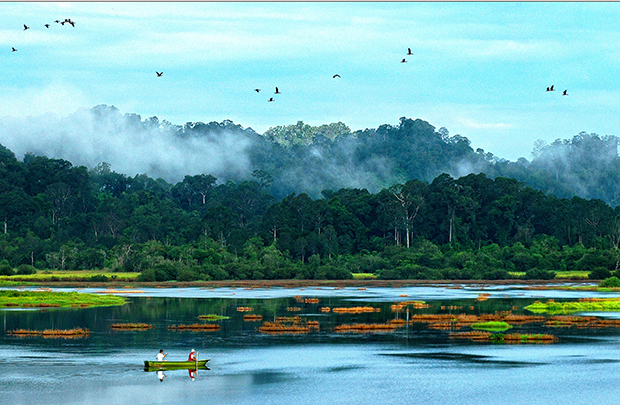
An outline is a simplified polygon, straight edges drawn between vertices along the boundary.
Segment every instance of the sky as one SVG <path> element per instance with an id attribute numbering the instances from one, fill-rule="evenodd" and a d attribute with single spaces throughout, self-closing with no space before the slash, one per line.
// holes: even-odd
<path id="1" fill-rule="evenodd" d="M 44 125 L 58 125 L 77 111 L 104 104 L 117 107 L 122 113 L 139 113 L 143 119 L 154 116 L 175 124 L 229 120 L 263 134 L 268 128 L 302 122 L 315 126 L 342 121 L 354 131 L 386 124 L 397 125 L 401 117 L 425 120 L 435 127 L 469 138 L 473 149 L 481 148 L 505 160 L 530 159 L 536 140 L 569 139 L 581 132 L 620 136 L 620 3 L 608 2 L 238 2 L 69 2 L 0 2 L 0 142 L 20 156 L 45 133 L 58 133 Z M 67 19 L 76 23 L 74 27 L 53 22 Z M 96 136 L 96 128 L 85 131 L 84 137 Z M 25 122 L 40 122 L 34 132 Z M 50 142 L 64 142 L 60 136 Z M 554 84 L 555 92 L 545 91 Z"/>

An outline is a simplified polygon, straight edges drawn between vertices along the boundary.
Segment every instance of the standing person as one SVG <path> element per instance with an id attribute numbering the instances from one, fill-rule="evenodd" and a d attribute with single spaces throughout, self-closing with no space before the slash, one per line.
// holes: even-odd
<path id="1" fill-rule="evenodd" d="M 195 351 L 196 350 L 192 349 L 189 355 L 188 360 L 189 361 L 195 361 L 197 360 L 195 356 Z"/>
<path id="2" fill-rule="evenodd" d="M 167 353 L 164 353 L 163 349 L 160 349 L 159 353 L 156 355 L 157 361 L 164 361 L 164 359 L 167 355 Z"/>

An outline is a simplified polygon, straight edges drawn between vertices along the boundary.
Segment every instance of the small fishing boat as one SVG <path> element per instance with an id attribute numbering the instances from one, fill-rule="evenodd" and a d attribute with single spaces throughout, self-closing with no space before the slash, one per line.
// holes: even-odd
<path id="1" fill-rule="evenodd" d="M 150 369 L 162 369 L 162 370 L 175 368 L 178 369 L 188 369 L 203 368 L 207 367 L 207 364 L 210 359 L 203 360 L 189 361 L 144 361 L 144 367 Z"/>

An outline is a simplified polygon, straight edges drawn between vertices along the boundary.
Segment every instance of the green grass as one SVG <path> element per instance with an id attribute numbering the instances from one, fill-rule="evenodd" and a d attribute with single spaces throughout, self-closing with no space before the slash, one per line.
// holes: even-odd
<path id="1" fill-rule="evenodd" d="M 8 290 L 4 291 L 0 291 L 0 307 L 81 307 L 104 306 L 115 306 L 124 305 L 126 301 L 125 297 L 121 297 L 110 295 L 102 295 L 73 292 L 58 292 L 36 291 L 19 291 Z"/>
<path id="2" fill-rule="evenodd" d="M 377 277 L 375 274 L 371 273 L 352 273 L 353 279 L 356 280 L 372 279 L 376 279 Z"/>
<path id="3" fill-rule="evenodd" d="M 616 298 L 607 299 L 598 301 L 577 301 L 561 302 L 549 301 L 545 303 L 536 302 L 524 308 L 535 313 L 548 313 L 552 314 L 563 313 L 568 313 L 582 311 L 620 311 L 620 299 Z"/>
<path id="4" fill-rule="evenodd" d="M 112 272 L 100 270 L 82 270 L 72 271 L 50 270 L 43 270 L 31 275 L 22 275 L 0 276 L 0 282 L 13 282 L 17 283 L 22 282 L 59 281 L 80 281 L 84 282 L 89 281 L 91 277 L 99 275 L 105 275 L 109 280 L 124 281 L 135 281 L 140 274 L 141 273 L 136 273 Z"/>
<path id="5" fill-rule="evenodd" d="M 578 279 L 580 278 L 587 279 L 590 272 L 588 271 L 555 271 L 555 279 Z M 509 271 L 510 276 L 517 278 L 521 278 L 525 276 L 526 272 L 518 271 Z"/>
<path id="6" fill-rule="evenodd" d="M 471 327 L 475 329 L 490 331 L 505 331 L 513 327 L 509 324 L 502 321 L 491 321 L 487 322 L 481 322 L 472 324 Z"/>

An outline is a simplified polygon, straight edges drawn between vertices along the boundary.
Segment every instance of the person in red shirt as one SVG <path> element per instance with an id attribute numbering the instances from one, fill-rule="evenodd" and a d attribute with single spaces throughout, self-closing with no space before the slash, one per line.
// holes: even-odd
<path id="1" fill-rule="evenodd" d="M 195 361 L 197 360 L 195 356 L 195 351 L 196 350 L 192 349 L 189 355 L 188 360 L 189 361 Z"/>

